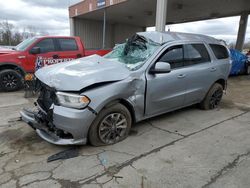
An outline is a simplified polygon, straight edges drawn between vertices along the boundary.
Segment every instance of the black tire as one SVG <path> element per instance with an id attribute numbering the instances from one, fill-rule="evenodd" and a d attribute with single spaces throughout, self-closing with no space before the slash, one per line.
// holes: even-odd
<path id="1" fill-rule="evenodd" d="M 21 74 L 14 70 L 10 69 L 5 69 L 7 70 L 2 70 L 0 73 L 0 88 L 4 91 L 9 92 L 16 91 L 22 88 L 23 86 L 23 78 Z"/>
<path id="2" fill-rule="evenodd" d="M 246 70 L 245 73 L 246 75 L 250 75 L 250 65 L 249 62 L 246 66 Z"/>
<path id="3" fill-rule="evenodd" d="M 96 146 L 111 145 L 119 142 L 127 138 L 131 127 L 132 121 L 131 115 L 128 109 L 123 105 L 119 103 L 118 103 L 108 107 L 106 107 L 99 113 L 94 121 L 91 126 L 89 130 L 88 138 L 91 145 Z M 119 125 L 122 121 L 127 121 L 123 123 L 124 124 Z M 120 114 L 120 116 L 117 115 Z"/>
<path id="4" fill-rule="evenodd" d="M 203 101 L 200 104 L 201 109 L 208 110 L 212 109 L 217 108 L 220 103 L 221 100 L 223 95 L 223 86 L 221 84 L 217 83 L 215 83 L 210 89 L 207 94 Z"/>

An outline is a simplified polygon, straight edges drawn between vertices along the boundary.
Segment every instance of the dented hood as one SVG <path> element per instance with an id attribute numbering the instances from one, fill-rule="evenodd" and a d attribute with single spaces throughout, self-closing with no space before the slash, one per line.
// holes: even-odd
<path id="1" fill-rule="evenodd" d="M 129 76 L 130 72 L 123 64 L 104 58 L 98 55 L 93 55 L 86 57 L 68 62 L 58 64 L 45 67 L 37 71 L 35 74 L 38 79 L 47 85 L 61 91 L 78 91 L 94 84 L 113 81 L 119 81 L 124 79 Z"/>

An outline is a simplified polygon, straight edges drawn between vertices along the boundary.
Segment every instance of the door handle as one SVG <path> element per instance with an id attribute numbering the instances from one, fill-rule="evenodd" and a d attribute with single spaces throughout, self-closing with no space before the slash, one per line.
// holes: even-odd
<path id="1" fill-rule="evenodd" d="M 185 78 L 187 76 L 185 74 L 182 74 L 178 75 L 178 78 Z"/>
<path id="2" fill-rule="evenodd" d="M 215 72 L 217 69 L 214 67 L 213 66 L 210 70 L 210 72 Z"/>
<path id="3" fill-rule="evenodd" d="M 54 58 L 52 59 L 58 59 L 59 57 L 59 56 L 55 54 L 56 55 L 51 56 Z"/>

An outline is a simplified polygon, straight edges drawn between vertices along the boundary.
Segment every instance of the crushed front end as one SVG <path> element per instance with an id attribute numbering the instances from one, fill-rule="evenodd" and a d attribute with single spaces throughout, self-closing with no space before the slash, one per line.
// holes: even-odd
<path id="1" fill-rule="evenodd" d="M 36 108 L 32 110 L 28 109 L 23 109 L 20 113 L 23 121 L 32 127 L 37 133 L 40 137 L 49 142 L 58 145 L 79 145 L 86 144 L 87 141 L 88 129 L 95 117 L 94 113 L 87 109 L 76 109 L 64 107 L 59 104 L 56 93 L 56 90 L 42 83 L 41 81 L 37 80 L 36 87 L 39 96 L 35 104 Z"/>

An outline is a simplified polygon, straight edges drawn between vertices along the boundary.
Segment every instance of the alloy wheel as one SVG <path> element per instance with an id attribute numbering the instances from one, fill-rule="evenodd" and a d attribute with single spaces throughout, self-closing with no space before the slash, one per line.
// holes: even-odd
<path id="1" fill-rule="evenodd" d="M 10 73 L 5 75 L 4 76 L 2 80 L 3 86 L 6 88 L 12 89 L 17 87 L 18 80 L 16 76 Z"/>
<path id="2" fill-rule="evenodd" d="M 220 89 L 219 89 L 215 91 L 211 97 L 210 101 L 210 105 L 211 109 L 212 109 L 216 108 L 219 104 L 221 100 L 223 95 L 223 91 Z"/>
<path id="3" fill-rule="evenodd" d="M 120 113 L 111 113 L 104 117 L 100 124 L 99 129 L 99 137 L 102 142 L 106 144 L 113 144 L 119 141 L 125 136 L 127 127 L 128 127 L 128 123 L 126 118 L 125 115 L 124 115 Z"/>

